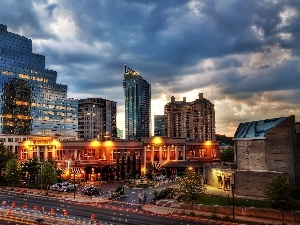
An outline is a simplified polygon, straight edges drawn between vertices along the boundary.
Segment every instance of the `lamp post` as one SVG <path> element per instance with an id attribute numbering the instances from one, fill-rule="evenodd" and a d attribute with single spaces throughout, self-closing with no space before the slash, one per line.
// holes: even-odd
<path id="1" fill-rule="evenodd" d="M 75 170 L 73 170 L 73 178 L 74 192 L 74 200 L 75 198 L 76 191 L 75 180 Z"/>
<path id="2" fill-rule="evenodd" d="M 41 186 L 41 195 L 42 193 L 42 173 L 43 165 L 41 161 L 40 162 L 40 172 Z"/>
<path id="3" fill-rule="evenodd" d="M 75 178 L 75 169 L 73 169 L 73 181 L 74 195 L 74 200 L 75 198 L 76 193 Z M 71 172 L 71 170 L 70 166 L 71 162 L 69 159 L 67 162 L 67 166 L 70 177 L 70 181 L 72 179 L 71 174 L 72 176 Z"/>
<path id="4" fill-rule="evenodd" d="M 235 208 L 234 202 L 234 198 L 235 184 L 233 183 L 231 184 L 232 198 L 232 216 L 234 221 L 235 217 L 235 211 L 234 206 Z"/>

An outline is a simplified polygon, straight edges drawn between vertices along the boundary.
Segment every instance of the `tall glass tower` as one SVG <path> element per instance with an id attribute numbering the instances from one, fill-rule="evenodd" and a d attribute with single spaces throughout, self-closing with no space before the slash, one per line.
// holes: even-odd
<path id="1" fill-rule="evenodd" d="M 125 138 L 128 139 L 135 140 L 142 137 L 149 137 L 150 135 L 151 106 L 151 85 L 139 75 L 139 73 L 131 69 L 125 65 L 125 71 L 124 76 L 123 85 L 125 96 Z"/>
<path id="2" fill-rule="evenodd" d="M 67 98 L 67 85 L 56 84 L 57 74 L 55 71 L 45 69 L 45 56 L 32 53 L 32 40 L 14 33 L 8 32 L 6 25 L 0 24 L 0 122 L 0 134 L 30 135 L 69 136 L 76 136 L 77 129 L 78 105 L 78 100 Z"/>

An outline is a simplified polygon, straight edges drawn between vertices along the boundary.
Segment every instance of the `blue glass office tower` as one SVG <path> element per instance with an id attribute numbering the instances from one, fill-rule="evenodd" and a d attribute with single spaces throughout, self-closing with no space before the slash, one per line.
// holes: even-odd
<path id="1" fill-rule="evenodd" d="M 135 140 L 142 137 L 149 137 L 150 135 L 151 106 L 151 85 L 139 75 L 139 73 L 131 69 L 125 65 L 125 71 L 124 76 L 123 85 L 125 96 L 125 138 L 128 139 Z"/>
<path id="2" fill-rule="evenodd" d="M 77 129 L 78 101 L 74 99 L 67 99 L 67 85 L 56 84 L 57 73 L 51 70 L 45 69 L 45 56 L 32 53 L 32 40 L 25 37 L 7 31 L 7 25 L 0 24 L 0 93 L 1 97 L 0 102 L 0 134 L 35 135 L 62 136 L 76 136 Z"/>

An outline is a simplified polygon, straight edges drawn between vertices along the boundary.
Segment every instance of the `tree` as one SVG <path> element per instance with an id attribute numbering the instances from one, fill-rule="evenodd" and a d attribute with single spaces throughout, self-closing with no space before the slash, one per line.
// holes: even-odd
<path id="1" fill-rule="evenodd" d="M 117 157 L 116 171 L 116 176 L 118 181 L 119 180 L 120 174 L 120 166 L 119 157 Z"/>
<path id="2" fill-rule="evenodd" d="M 131 172 L 131 160 L 129 155 L 127 158 L 127 173 L 130 178 Z"/>
<path id="3" fill-rule="evenodd" d="M 5 178 L 11 185 L 13 191 L 14 184 L 18 183 L 20 181 L 21 177 L 20 168 L 19 170 L 18 160 L 16 159 L 12 159 L 8 161 L 5 167 Z"/>
<path id="4" fill-rule="evenodd" d="M 121 165 L 121 179 L 124 180 L 125 178 L 125 155 L 123 155 Z"/>
<path id="5" fill-rule="evenodd" d="M 12 159 L 16 158 L 16 155 L 10 151 L 10 150 L 7 146 L 6 147 L 2 141 L 0 143 L 0 175 L 1 179 L 0 180 L 0 184 L 4 184 L 4 173 L 7 162 Z"/>
<path id="6" fill-rule="evenodd" d="M 267 185 L 266 188 L 266 195 L 267 199 L 271 204 L 272 207 L 281 211 L 282 213 L 283 219 L 283 223 L 284 221 L 284 214 L 286 211 L 290 211 L 294 208 L 296 204 L 294 195 L 295 193 L 293 186 L 288 182 L 287 177 L 283 175 L 279 175 L 271 180 Z"/>
<path id="7" fill-rule="evenodd" d="M 139 178 L 141 176 L 141 172 L 142 168 L 140 167 L 142 167 L 141 163 L 142 165 L 141 160 L 141 155 L 138 159 L 138 171 L 137 171 Z"/>
<path id="8" fill-rule="evenodd" d="M 132 177 L 135 178 L 136 178 L 136 156 L 134 152 L 132 162 Z"/>
<path id="9" fill-rule="evenodd" d="M 204 182 L 203 181 L 203 177 L 195 172 L 194 168 L 190 167 L 186 170 L 186 175 L 184 175 L 178 185 L 179 191 L 181 195 L 183 202 L 190 203 L 194 204 L 205 192 Z"/>
<path id="10" fill-rule="evenodd" d="M 224 143 L 228 145 L 233 146 L 234 142 L 232 139 L 233 139 L 232 137 L 228 137 L 225 135 L 216 134 L 216 140 L 222 142 L 220 143 Z"/>
<path id="11" fill-rule="evenodd" d="M 47 190 L 46 195 L 48 194 L 48 186 L 51 184 L 55 183 L 57 180 L 57 174 L 56 169 L 53 163 L 49 162 L 43 162 L 40 167 L 39 175 L 38 176 L 40 183 L 41 181 L 41 186 L 42 184 L 46 185 L 47 188 L 45 189 Z"/>
<path id="12" fill-rule="evenodd" d="M 36 158 L 29 160 L 25 162 L 21 165 L 21 169 L 22 179 L 26 180 L 27 183 L 35 183 L 35 185 L 37 181 L 36 177 L 37 178 L 40 168 L 38 159 Z"/>
<path id="13" fill-rule="evenodd" d="M 234 162 L 234 151 L 233 147 L 228 147 L 226 150 L 220 153 L 220 161 L 225 162 Z"/>

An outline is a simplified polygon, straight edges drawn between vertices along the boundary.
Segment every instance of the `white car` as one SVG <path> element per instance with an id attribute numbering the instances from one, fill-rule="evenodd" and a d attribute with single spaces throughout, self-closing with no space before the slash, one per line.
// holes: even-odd
<path id="1" fill-rule="evenodd" d="M 58 191 L 65 192 L 73 191 L 77 189 L 77 185 L 75 184 L 70 183 L 66 182 L 67 183 L 62 183 L 60 189 L 59 187 Z"/>
<path id="2" fill-rule="evenodd" d="M 164 175 L 158 175 L 160 176 L 155 176 L 155 181 L 162 181 L 166 179 L 166 176 Z"/>
<path id="3" fill-rule="evenodd" d="M 52 185 L 50 189 L 54 191 L 58 191 L 62 186 L 62 184 L 61 183 L 57 183 L 57 184 Z"/>

